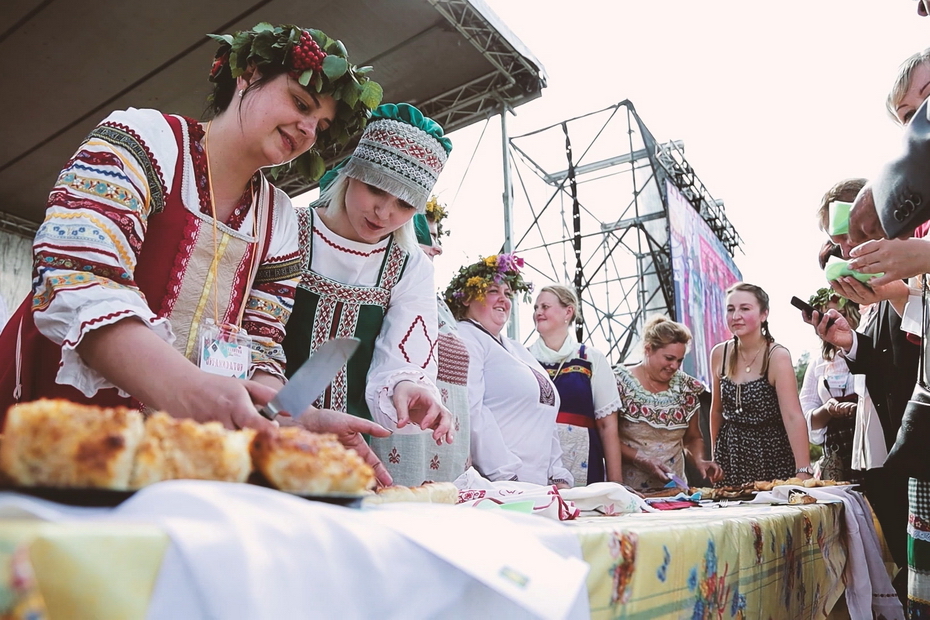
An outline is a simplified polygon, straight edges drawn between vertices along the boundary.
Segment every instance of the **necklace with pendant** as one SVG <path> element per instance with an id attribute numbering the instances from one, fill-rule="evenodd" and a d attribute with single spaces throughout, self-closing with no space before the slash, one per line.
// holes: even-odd
<path id="1" fill-rule="evenodd" d="M 762 350 L 765 346 L 764 345 L 758 349 L 757 352 L 751 361 L 747 365 L 745 369 L 746 373 L 750 373 L 753 364 L 754 364 Z M 740 357 L 742 357 L 742 352 L 740 352 Z"/>

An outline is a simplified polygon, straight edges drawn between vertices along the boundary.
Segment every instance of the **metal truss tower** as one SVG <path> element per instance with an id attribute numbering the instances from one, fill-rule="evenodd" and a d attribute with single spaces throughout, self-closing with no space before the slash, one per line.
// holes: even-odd
<path id="1" fill-rule="evenodd" d="M 514 250 L 527 261 L 529 279 L 553 281 L 573 285 L 581 302 L 581 322 L 576 325 L 578 339 L 602 350 L 612 363 L 621 363 L 634 353 L 646 316 L 661 311 L 677 321 L 668 219 L 667 181 L 678 188 L 715 233 L 732 257 L 741 239 L 726 217 L 722 201 L 714 200 L 686 160 L 682 142 L 657 143 L 627 99 L 611 107 L 509 139 L 514 163 Z"/>

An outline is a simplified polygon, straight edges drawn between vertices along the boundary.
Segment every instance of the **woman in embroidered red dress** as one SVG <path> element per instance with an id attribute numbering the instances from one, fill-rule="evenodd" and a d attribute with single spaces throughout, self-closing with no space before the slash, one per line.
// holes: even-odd
<path id="1" fill-rule="evenodd" d="M 320 32 L 260 23 L 254 30 L 213 37 L 221 43 L 211 73 L 213 118 L 208 124 L 151 110 L 130 109 L 113 113 L 92 131 L 61 173 L 49 197 L 47 215 L 35 238 L 34 290 L 0 336 L 6 367 L 0 369 L 1 409 L 15 400 L 54 396 L 103 405 L 141 405 L 204 421 L 214 419 L 230 427 L 267 427 L 272 424 L 257 414 L 255 405 L 267 402 L 284 382 L 284 354 L 280 344 L 292 305 L 298 268 L 297 223 L 287 195 L 268 184 L 260 169 L 302 160 L 300 170 L 320 169 L 323 159 L 312 149 L 343 141 L 362 128 L 380 97 L 380 88 L 346 60 L 343 46 Z M 239 326 L 252 340 L 244 349 L 244 378 L 214 375 L 198 367 L 202 349 L 199 337 L 207 320 Z M 352 430 L 382 433 L 371 425 L 348 426 L 344 418 L 325 412 L 314 417 L 314 425 L 352 437 Z M 322 72 L 323 57 L 335 54 L 345 65 L 342 74 Z M 359 85 L 358 102 L 333 98 L 352 84 Z"/>

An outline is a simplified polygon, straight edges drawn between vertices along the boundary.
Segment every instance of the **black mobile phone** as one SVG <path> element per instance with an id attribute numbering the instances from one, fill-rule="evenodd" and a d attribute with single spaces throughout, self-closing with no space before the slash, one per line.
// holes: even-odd
<path id="1" fill-rule="evenodd" d="M 802 300 L 796 296 L 791 297 L 791 304 L 803 312 L 804 312 L 809 320 L 812 316 L 812 315 L 815 310 L 813 306 Z"/>
<path id="2" fill-rule="evenodd" d="M 812 318 L 815 308 L 806 302 L 794 295 L 791 300 L 791 304 L 803 312 L 809 321 Z M 829 319 L 827 325 L 828 330 L 836 321 L 835 317 Z"/>

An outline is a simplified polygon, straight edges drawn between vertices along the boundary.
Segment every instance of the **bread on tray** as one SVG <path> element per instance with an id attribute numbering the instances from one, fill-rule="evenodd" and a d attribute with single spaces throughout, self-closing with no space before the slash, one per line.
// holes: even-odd
<path id="1" fill-rule="evenodd" d="M 69 401 L 44 399 L 11 406 L 7 413 L 3 441 L 0 445 L 0 468 L 13 484 L 24 486 L 73 487 L 89 487 L 118 490 L 129 489 L 135 453 L 144 435 L 143 417 L 138 411 L 121 407 L 105 408 L 76 404 Z"/>
<path id="2" fill-rule="evenodd" d="M 140 488 L 160 481 L 180 479 L 195 479 L 245 483 L 252 469 L 249 445 L 255 433 L 251 430 L 233 431 L 225 429 L 219 422 L 199 423 L 190 419 L 175 418 L 166 413 L 160 412 L 152 415 L 145 421 L 145 434 L 139 446 L 130 484 L 131 488 Z"/>
<path id="3" fill-rule="evenodd" d="M 360 493 L 374 485 L 375 479 L 373 470 L 355 451 L 344 447 L 335 435 L 313 433 L 297 427 L 285 427 L 270 431 L 264 431 L 257 434 L 251 444 L 251 456 L 255 468 L 277 489 L 294 493 L 309 495 L 333 493 Z"/>
<path id="4" fill-rule="evenodd" d="M 365 502 L 370 504 L 404 502 L 457 504 L 458 498 L 458 489 L 452 482 L 427 482 L 422 485 L 414 487 L 409 487 L 398 485 L 380 488 L 373 494 L 365 498 Z"/>

